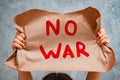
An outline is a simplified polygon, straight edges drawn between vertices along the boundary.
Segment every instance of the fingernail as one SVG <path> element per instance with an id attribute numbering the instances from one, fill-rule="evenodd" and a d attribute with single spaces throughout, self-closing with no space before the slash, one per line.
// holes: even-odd
<path id="1" fill-rule="evenodd" d="M 24 43 L 23 46 L 25 45 Z"/>
<path id="2" fill-rule="evenodd" d="M 100 32 L 97 32 L 97 34 L 100 34 Z"/>
<path id="3" fill-rule="evenodd" d="M 26 35 L 22 34 L 23 38 L 25 38 L 25 36 Z"/>

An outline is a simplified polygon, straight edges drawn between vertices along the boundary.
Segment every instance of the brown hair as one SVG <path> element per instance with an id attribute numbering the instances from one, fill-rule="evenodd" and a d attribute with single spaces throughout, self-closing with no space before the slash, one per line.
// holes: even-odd
<path id="1" fill-rule="evenodd" d="M 68 75 L 64 73 L 51 73 L 47 75 L 42 79 L 45 80 L 72 80 L 72 78 Z"/>

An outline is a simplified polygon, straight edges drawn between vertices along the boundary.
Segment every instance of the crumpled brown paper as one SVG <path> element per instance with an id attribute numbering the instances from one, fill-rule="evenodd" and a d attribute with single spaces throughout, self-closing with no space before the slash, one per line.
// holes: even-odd
<path id="1" fill-rule="evenodd" d="M 96 42 L 96 34 L 95 34 L 100 28 L 100 14 L 98 10 L 94 8 L 90 7 L 77 11 L 68 13 L 64 13 L 50 12 L 43 10 L 33 9 L 17 15 L 14 19 L 14 25 L 16 29 L 18 34 L 22 32 L 26 35 L 25 42 L 26 40 L 26 46 L 21 50 L 16 49 L 12 55 L 8 58 L 4 64 L 12 68 L 22 71 L 37 71 L 41 70 L 54 71 L 94 71 L 105 72 L 111 69 L 115 64 L 115 58 L 113 50 L 108 46 L 106 45 L 99 46 Z M 53 56 L 49 56 L 48 53 L 53 54 Z"/>

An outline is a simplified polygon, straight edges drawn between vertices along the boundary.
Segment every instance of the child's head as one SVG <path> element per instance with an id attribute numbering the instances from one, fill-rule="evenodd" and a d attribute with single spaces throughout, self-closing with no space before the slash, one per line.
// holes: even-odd
<path id="1" fill-rule="evenodd" d="M 45 80 L 72 80 L 72 78 L 68 75 L 64 73 L 51 73 L 47 75 L 42 79 Z"/>

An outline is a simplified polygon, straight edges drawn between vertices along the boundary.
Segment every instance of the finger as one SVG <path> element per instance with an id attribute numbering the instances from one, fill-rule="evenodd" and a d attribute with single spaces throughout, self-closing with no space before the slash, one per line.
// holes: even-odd
<path id="1" fill-rule="evenodd" d="M 107 35 L 104 35 L 100 36 L 98 40 L 101 41 L 104 39 L 108 39 L 108 36 Z"/>
<path id="2" fill-rule="evenodd" d="M 105 36 L 103 36 L 99 39 L 97 39 L 97 43 L 100 44 L 104 44 L 100 41 L 102 41 L 105 39 L 109 39 Z"/>
<path id="3" fill-rule="evenodd" d="M 15 49 L 15 48 L 22 49 L 22 45 L 21 47 L 20 45 L 16 43 L 12 43 L 12 48 Z"/>
<path id="4" fill-rule="evenodd" d="M 100 33 L 97 37 L 97 39 L 101 39 L 103 36 L 103 38 L 106 37 L 106 33 L 104 32 Z"/>
<path id="5" fill-rule="evenodd" d="M 23 33 L 22 33 L 19 35 L 23 38 L 25 38 L 25 34 Z"/>
<path id="6" fill-rule="evenodd" d="M 103 29 L 100 29 L 98 33 L 106 32 L 105 31 L 105 29 L 101 28 Z"/>
<path id="7" fill-rule="evenodd" d="M 100 29 L 97 33 L 97 35 L 100 35 L 101 33 L 105 33 L 105 29 L 101 28 L 103 29 Z"/>
<path id="8" fill-rule="evenodd" d="M 25 44 L 16 38 L 15 38 L 14 42 L 18 44 L 23 47 Z"/>
<path id="9" fill-rule="evenodd" d="M 98 33 L 97 35 L 97 39 L 101 38 L 102 36 L 106 35 L 105 29 L 101 29 Z"/>
<path id="10" fill-rule="evenodd" d="M 19 35 L 16 37 L 16 38 L 22 42 L 24 43 L 25 41 L 23 37 Z"/>
<path id="11" fill-rule="evenodd" d="M 104 39 L 100 41 L 99 44 L 100 45 L 106 44 L 107 46 L 110 42 L 109 39 Z"/>

